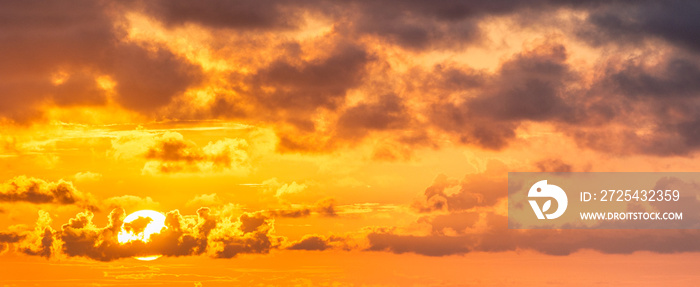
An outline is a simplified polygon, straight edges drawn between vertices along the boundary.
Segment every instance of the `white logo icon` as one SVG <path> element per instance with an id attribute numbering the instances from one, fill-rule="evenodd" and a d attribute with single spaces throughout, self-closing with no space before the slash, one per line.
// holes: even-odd
<path id="1" fill-rule="evenodd" d="M 541 180 L 534 184 L 530 189 L 528 193 L 528 198 L 552 198 L 556 201 L 558 206 L 555 212 L 548 214 L 543 214 L 551 208 L 551 199 L 545 202 L 541 209 L 535 200 L 528 200 L 533 209 L 538 219 L 555 219 L 561 216 L 566 210 L 568 203 L 568 199 L 564 190 L 555 185 L 547 184 L 547 180 Z"/>

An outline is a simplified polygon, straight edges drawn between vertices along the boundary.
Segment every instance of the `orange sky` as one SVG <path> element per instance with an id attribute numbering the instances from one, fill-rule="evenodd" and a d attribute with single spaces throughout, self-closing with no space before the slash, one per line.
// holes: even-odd
<path id="1" fill-rule="evenodd" d="M 102 286 L 111 285 L 222 286 L 243 285 L 300 286 L 540 286 L 545 285 L 686 286 L 698 281 L 694 269 L 700 247 L 696 230 L 507 230 L 507 171 L 700 171 L 696 158 L 700 147 L 700 84 L 700 43 L 696 35 L 698 4 L 675 0 L 666 5 L 650 3 L 569 3 L 554 1 L 332 1 L 99 1 L 73 0 L 64 2 L 0 1 L 0 256 L 0 286 Z M 121 243 L 116 239 L 126 215 L 144 208 L 164 213 L 166 229 L 146 242 Z M 138 261 L 132 256 L 163 255 L 154 261 Z"/>

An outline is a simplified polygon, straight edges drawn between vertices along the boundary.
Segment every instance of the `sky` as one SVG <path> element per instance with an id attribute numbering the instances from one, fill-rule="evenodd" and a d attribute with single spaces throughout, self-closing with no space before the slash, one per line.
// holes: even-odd
<path id="1" fill-rule="evenodd" d="M 366 0 L 346 1 L 105 0 L 17 1 L 1 0 L 0 5 L 0 286 L 563 286 L 686 286 L 698 283 L 696 264 L 700 258 L 700 232 L 689 230 L 508 230 L 508 172 L 700 171 L 700 20 L 700 4 L 693 1 L 468 1 Z M 154 210 L 164 214 L 166 228 L 144 241 L 119 242 L 118 235 L 124 228 L 138 230 L 150 222 L 124 222 L 127 215 L 140 210 Z M 133 258 L 148 255 L 161 256 L 149 262 Z"/>

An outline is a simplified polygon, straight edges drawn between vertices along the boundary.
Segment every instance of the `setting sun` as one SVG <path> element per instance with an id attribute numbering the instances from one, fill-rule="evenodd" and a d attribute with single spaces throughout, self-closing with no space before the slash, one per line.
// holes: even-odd
<path id="1" fill-rule="evenodd" d="M 128 215 L 124 220 L 124 222 L 118 235 L 118 242 L 122 244 L 129 242 L 136 241 L 149 242 L 152 234 L 159 234 L 162 230 L 167 228 L 165 225 L 165 216 L 159 212 L 151 210 L 140 210 Z M 154 260 L 160 257 L 160 255 L 152 255 L 154 256 L 134 257 L 137 259 L 147 261 Z"/>

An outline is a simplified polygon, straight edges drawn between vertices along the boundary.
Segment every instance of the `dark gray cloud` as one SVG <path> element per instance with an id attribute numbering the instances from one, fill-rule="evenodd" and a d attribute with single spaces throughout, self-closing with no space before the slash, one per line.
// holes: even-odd
<path id="1" fill-rule="evenodd" d="M 195 23 L 215 28 L 251 30 L 273 30 L 294 28 L 301 24 L 302 8 L 305 1 L 277 1 L 273 0 L 253 1 L 236 1 L 216 0 L 194 1 L 185 0 L 167 1 L 131 1 L 140 3 L 142 10 L 169 25 L 182 25 L 188 23 Z"/>
<path id="2" fill-rule="evenodd" d="M 696 16 L 700 11 L 700 5 L 696 1 L 678 0 L 660 2 L 654 1 L 633 1 L 625 4 L 615 3 L 604 5 L 591 11 L 587 21 L 590 26 L 582 26 L 578 33 L 593 44 L 601 44 L 605 43 L 620 44 L 638 43 L 644 39 L 653 38 L 659 38 L 676 45 L 696 51 L 700 51 L 700 35 L 698 31 L 700 24 Z"/>
<path id="3" fill-rule="evenodd" d="M 274 92 L 266 92 L 262 89 L 256 90 L 257 98 L 262 106 L 303 111 L 312 111 L 318 107 L 335 108 L 343 103 L 348 90 L 359 85 L 365 74 L 365 67 L 371 60 L 371 56 L 363 47 L 350 44 L 338 44 L 327 58 L 304 61 L 299 64 L 295 64 L 289 59 L 284 58 L 275 60 L 267 66 L 257 71 L 250 81 L 255 88 L 270 87 L 274 88 Z"/>
<path id="4" fill-rule="evenodd" d="M 38 105 L 50 102 L 65 106 L 76 105 L 104 105 L 108 94 L 96 84 L 96 78 L 107 75 L 117 82 L 117 101 L 127 107 L 149 114 L 198 81 L 202 69 L 188 63 L 165 49 L 149 50 L 132 43 L 120 43 L 121 31 L 112 23 L 111 5 L 104 1 L 71 0 L 61 3 L 44 3 L 40 1 L 3 1 L 0 5 L 1 16 L 4 20 L 0 24 L 0 39 L 4 44 L 0 48 L 0 61 L 4 63 L 0 68 L 0 76 L 4 79 L 0 87 L 0 115 L 18 121 L 28 121 L 41 115 Z"/>
<path id="5" fill-rule="evenodd" d="M 413 50 L 444 49 L 458 49 L 478 42 L 483 39 L 480 22 L 489 17 L 523 13 L 528 14 L 537 11 L 553 12 L 560 8 L 588 9 L 596 7 L 607 1 L 530 1 L 526 3 L 515 1 L 469 1 L 445 0 L 428 2 L 411 0 L 407 1 L 395 0 L 369 1 L 330 1 L 326 0 L 308 1 L 229 1 L 217 0 L 195 1 L 179 0 L 175 1 L 131 1 L 128 6 L 135 6 L 169 25 L 181 25 L 193 23 L 216 29 L 226 29 L 238 31 L 273 31 L 299 28 L 304 21 L 303 16 L 304 12 L 337 22 L 338 30 L 351 37 L 360 37 L 366 35 L 376 36 L 389 42 Z"/>
<path id="6" fill-rule="evenodd" d="M 700 109 L 700 88 L 694 79 L 700 76 L 700 65 L 697 59 L 684 52 L 676 55 L 645 55 L 620 59 L 615 58 L 606 60 L 601 66 L 602 72 L 579 101 L 578 114 L 585 115 L 586 120 L 571 123 L 565 127 L 580 145 L 603 151 L 624 154 L 648 154 L 660 156 L 679 155 L 686 156 L 696 151 L 700 143 L 696 120 Z M 617 123 L 623 128 L 615 132 L 600 128 L 611 122 Z"/>
<path id="7" fill-rule="evenodd" d="M 575 80 L 576 76 L 566 61 L 567 55 L 565 47 L 559 44 L 545 44 L 532 51 L 518 54 L 503 64 L 498 72 L 483 83 L 481 88 L 474 93 L 478 94 L 460 103 L 449 101 L 439 101 L 433 104 L 429 113 L 433 124 L 444 131 L 457 134 L 459 141 L 476 145 L 489 149 L 499 149 L 505 147 L 509 141 L 515 138 L 515 129 L 524 121 L 560 121 L 569 122 L 575 120 L 576 110 L 565 98 L 571 96 L 566 93 L 567 84 Z"/>
<path id="8" fill-rule="evenodd" d="M 187 88 L 199 83 L 203 76 L 200 67 L 190 63 L 165 49 L 159 49 L 155 51 L 149 51 L 142 47 L 135 45 L 120 44 L 107 51 L 111 60 L 103 65 L 106 69 L 106 73 L 112 76 L 117 83 L 116 88 L 119 103 L 130 109 L 149 114 L 155 109 L 166 105 L 171 102 L 173 98 L 183 93 Z"/>
<path id="9" fill-rule="evenodd" d="M 411 119 L 405 106 L 402 99 L 395 95 L 391 94 L 379 97 L 376 102 L 368 103 L 362 103 L 356 106 L 350 108 L 341 115 L 337 123 L 339 136 L 345 138 L 360 138 L 366 136 L 367 133 L 378 130 L 383 131 L 401 129 L 405 128 L 411 123 Z"/>

